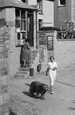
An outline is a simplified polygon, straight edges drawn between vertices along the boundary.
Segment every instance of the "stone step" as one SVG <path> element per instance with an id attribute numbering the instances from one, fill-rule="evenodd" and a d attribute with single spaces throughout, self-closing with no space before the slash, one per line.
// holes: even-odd
<path id="1" fill-rule="evenodd" d="M 14 78 L 23 79 L 28 78 L 30 76 L 27 74 L 19 74 L 19 73 L 15 75 Z"/>
<path id="2" fill-rule="evenodd" d="M 21 74 L 23 75 L 17 74 L 16 75 L 15 73 L 14 78 L 24 78 L 25 75 Z"/>
<path id="3" fill-rule="evenodd" d="M 19 71 L 29 71 L 29 70 L 28 66 L 27 68 L 19 68 Z"/>
<path id="4" fill-rule="evenodd" d="M 30 72 L 28 71 L 18 71 L 17 74 L 28 74 Z"/>

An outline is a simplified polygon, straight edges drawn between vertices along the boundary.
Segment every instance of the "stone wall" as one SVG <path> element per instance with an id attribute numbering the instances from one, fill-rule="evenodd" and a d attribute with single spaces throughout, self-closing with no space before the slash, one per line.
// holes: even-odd
<path id="1" fill-rule="evenodd" d="M 58 70 L 60 70 L 64 69 L 69 66 L 73 64 L 74 62 L 75 64 L 75 40 L 73 39 L 68 39 L 60 40 L 62 39 L 58 40 L 57 37 L 57 32 L 55 31 L 45 31 L 44 34 L 46 34 L 46 38 L 48 36 L 53 36 L 53 50 L 48 50 L 46 45 L 46 48 L 44 45 L 42 46 L 44 50 L 44 59 L 45 59 L 42 63 L 42 70 L 46 71 L 44 70 L 46 70 L 47 62 L 49 61 L 49 57 L 53 55 L 54 56 L 56 61 L 58 64 Z"/>
<path id="2" fill-rule="evenodd" d="M 41 60 L 41 72 L 42 72 L 46 71 L 48 62 L 49 61 L 49 57 L 53 55 L 54 55 L 54 49 L 52 49 L 48 50 L 47 45 L 48 47 L 48 41 L 47 43 L 48 36 L 52 36 L 53 40 L 54 39 L 54 32 L 52 31 L 42 31 L 38 32 L 38 36 L 37 34 L 38 38 L 38 44 L 37 42 L 39 49 L 39 60 Z M 52 44 L 54 45 L 54 43 Z M 54 42 L 55 41 L 53 41 L 53 42 Z M 55 46 L 53 46 L 53 47 L 54 47 Z"/>
<path id="3" fill-rule="evenodd" d="M 16 47 L 16 38 L 15 25 L 15 8 L 7 8 L 6 11 L 6 22 L 8 26 L 9 24 L 10 28 L 10 48 L 9 53 L 10 61 L 9 59 L 10 67 L 10 76 L 13 77 L 16 73 L 17 72 L 19 67 L 20 67 L 20 48 L 22 47 Z M 16 62 L 16 63 L 15 64 L 15 62 Z"/>
<path id="4" fill-rule="evenodd" d="M 54 42 L 54 55 L 58 64 L 58 69 L 60 69 L 58 70 L 63 69 L 69 66 L 74 63 L 75 63 L 75 40 L 57 40 L 57 38 L 55 37 Z M 55 36 L 56 36 L 57 35 L 55 31 Z"/>
<path id="5" fill-rule="evenodd" d="M 8 103 L 10 95 L 9 97 L 9 93 L 8 88 L 9 90 L 8 86 L 9 74 L 9 47 L 10 33 L 10 27 L 8 27 L 5 25 L 6 23 L 4 19 L 0 19 L 0 24 L 1 22 L 0 27 L 0 115 L 4 115 L 9 112 L 9 110 L 8 106 L 6 106 Z"/>

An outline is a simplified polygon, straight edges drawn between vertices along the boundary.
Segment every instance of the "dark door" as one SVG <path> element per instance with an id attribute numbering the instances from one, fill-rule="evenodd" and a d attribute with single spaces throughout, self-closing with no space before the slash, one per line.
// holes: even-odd
<path id="1" fill-rule="evenodd" d="M 30 46 L 34 46 L 34 41 L 33 28 L 33 13 L 28 13 L 28 36 L 27 34 L 28 38 L 28 39 Z"/>

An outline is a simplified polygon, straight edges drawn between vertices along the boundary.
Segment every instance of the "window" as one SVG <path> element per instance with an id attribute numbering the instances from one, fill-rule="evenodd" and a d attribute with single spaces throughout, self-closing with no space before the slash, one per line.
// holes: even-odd
<path id="1" fill-rule="evenodd" d="M 41 29 L 42 25 L 42 19 L 39 19 L 39 31 Z"/>
<path id="2" fill-rule="evenodd" d="M 62 6 L 66 5 L 66 0 L 58 0 L 58 6 Z"/>
<path id="3" fill-rule="evenodd" d="M 37 0 L 37 7 L 39 11 L 39 13 L 42 13 L 42 0 Z"/>
<path id="4" fill-rule="evenodd" d="M 17 36 L 17 41 L 16 45 L 22 45 L 24 40 L 26 37 L 26 11 L 22 10 L 20 10 L 16 9 L 15 12 L 15 25 Z"/>
<path id="5" fill-rule="evenodd" d="M 25 3 L 26 3 L 26 0 L 20 0 Z"/>

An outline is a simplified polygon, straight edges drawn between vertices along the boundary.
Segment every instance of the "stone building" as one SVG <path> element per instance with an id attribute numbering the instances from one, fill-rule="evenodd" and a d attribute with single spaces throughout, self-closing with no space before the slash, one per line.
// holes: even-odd
<path id="1" fill-rule="evenodd" d="M 73 0 L 55 0 L 54 3 L 54 26 L 56 27 L 58 27 L 62 26 L 62 22 L 64 21 L 68 21 L 75 22 L 75 17 L 74 13 L 75 7 L 74 9 L 75 4 L 75 1 Z"/>
<path id="2" fill-rule="evenodd" d="M 44 33 L 38 35 L 37 32 L 38 31 L 39 31 L 41 27 L 46 26 L 53 26 L 53 11 L 50 17 L 49 18 L 49 14 L 53 8 L 53 4 L 52 0 L 50 5 L 48 0 L 43 2 L 40 1 L 31 2 L 31 0 L 9 0 L 0 0 L 0 114 L 3 115 L 8 115 L 9 111 L 9 107 L 8 103 L 10 97 L 8 89 L 9 91 L 8 81 L 13 77 L 21 77 L 25 78 L 29 76 L 31 69 L 33 72 L 33 73 L 31 72 L 32 77 L 35 73 L 40 72 L 39 68 L 38 70 L 37 68 L 40 63 L 41 65 L 41 72 L 46 70 L 47 60 L 48 62 L 47 55 L 47 45 L 46 34 L 42 34 Z M 31 48 L 30 53 L 30 57 L 29 67 L 27 68 L 21 68 L 20 65 L 20 57 L 21 47 L 23 44 L 23 42 L 24 38 L 28 39 Z M 47 7 L 52 9 L 50 11 L 46 9 L 45 8 L 45 4 L 49 6 Z M 39 9 L 40 7 L 43 8 L 43 12 L 41 12 L 41 9 Z M 46 11 L 48 11 L 48 13 L 47 15 L 46 16 Z M 39 6 L 42 5 L 43 5 L 43 7 Z M 40 41 L 40 45 L 39 46 L 39 41 Z M 43 37 L 45 39 L 42 39 Z M 45 42 L 42 41 L 44 40 Z M 38 2 L 38 4 L 36 3 Z M 38 6 L 39 8 L 37 8 Z M 39 39 L 40 38 L 41 38 L 40 40 Z M 34 4 L 31 4 L 32 3 Z M 42 3 L 44 4 L 41 4 Z"/>
<path id="3" fill-rule="evenodd" d="M 55 48 L 54 54 L 58 63 L 59 67 L 59 69 L 64 68 L 70 66 L 70 64 L 75 63 L 75 49 L 74 51 L 75 47 L 74 49 L 75 45 L 75 30 L 74 32 L 75 28 L 75 10 L 74 5 L 75 7 L 75 1 L 73 0 L 55 0 L 54 3 L 54 26 L 60 28 L 60 30 L 61 31 L 57 32 L 57 39 L 56 39 L 54 44 Z"/>
<path id="4" fill-rule="evenodd" d="M 37 33 L 33 31 L 35 30 L 36 31 L 36 23 L 34 26 L 33 24 L 36 19 L 36 12 L 37 12 L 36 8 L 35 8 L 24 3 L 17 0 L 0 0 L 0 115 L 8 115 L 9 111 L 9 97 L 10 99 L 9 91 L 9 87 L 8 82 L 11 77 L 15 77 L 14 76 L 17 72 L 20 66 L 20 51 L 23 39 L 23 37 L 29 38 L 30 46 L 34 46 L 36 39 L 35 35 L 32 33 L 36 33 L 35 34 Z M 28 25 L 28 20 L 30 20 L 29 26 Z M 29 28 L 30 31 L 28 31 L 28 26 Z M 27 36 L 29 35 L 29 32 L 31 36 Z M 33 29 L 34 27 L 35 29 Z"/>
<path id="5" fill-rule="evenodd" d="M 10 78 L 15 77 L 20 77 L 27 78 L 29 75 L 32 76 L 36 73 L 46 71 L 47 64 L 48 60 L 51 55 L 54 55 L 58 64 L 58 68 L 59 70 L 64 68 L 75 62 L 75 39 L 74 26 L 74 22 L 75 18 L 74 13 L 75 8 L 74 7 L 75 3 L 74 0 L 47 0 L 0 0 L 0 111 L 1 115 L 3 115 L 9 111 L 8 106 L 6 107 L 10 97 L 8 90 L 8 82 Z M 28 39 L 30 46 L 31 50 L 30 51 L 30 55 L 29 66 L 26 68 L 21 68 L 20 65 L 20 57 L 21 47 L 23 43 L 24 38 Z M 62 21 L 64 21 L 67 20 L 64 24 L 62 27 Z M 39 66 L 41 63 L 41 67 Z M 59 2 L 59 7 L 58 5 Z M 63 28 L 58 28 L 61 27 Z"/>

